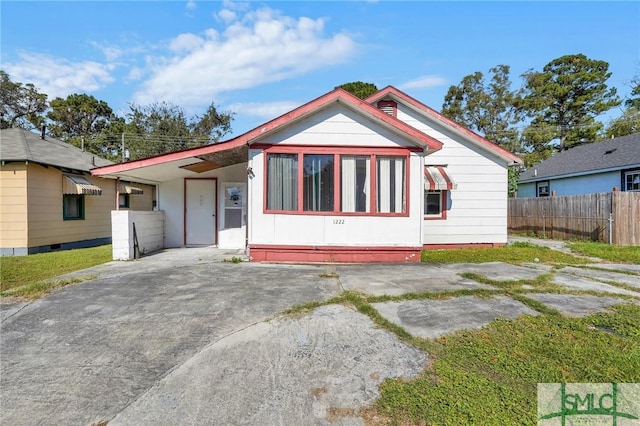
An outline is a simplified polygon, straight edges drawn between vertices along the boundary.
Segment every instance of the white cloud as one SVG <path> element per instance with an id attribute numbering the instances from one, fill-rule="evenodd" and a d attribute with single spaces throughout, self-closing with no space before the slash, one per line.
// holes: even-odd
<path id="1" fill-rule="evenodd" d="M 192 34 L 181 34 L 170 43 L 173 56 L 155 58 L 151 65 L 151 76 L 134 96 L 134 101 L 140 104 L 146 104 L 156 101 L 170 101 L 185 106 L 209 103 L 217 94 L 228 91 L 249 88 L 270 82 L 274 82 L 347 61 L 355 52 L 356 44 L 349 36 L 340 33 L 330 36 L 324 35 L 324 23 L 323 19 L 297 18 L 288 17 L 268 8 L 261 8 L 238 17 L 219 33 L 211 29 L 204 32 L 203 38 Z M 225 9 L 232 11 L 242 8 L 243 4 L 225 3 Z"/>
<path id="2" fill-rule="evenodd" d="M 22 52 L 18 54 L 21 60 L 17 63 L 4 63 L 3 67 L 13 81 L 33 84 L 42 93 L 47 94 L 49 99 L 57 97 L 65 97 L 73 93 L 84 93 L 96 91 L 115 80 L 111 74 L 115 66 L 91 61 L 72 62 L 66 59 L 41 54 Z"/>
<path id="3" fill-rule="evenodd" d="M 130 81 L 141 80 L 144 75 L 144 71 L 140 68 L 135 66 L 130 69 L 130 70 L 126 78 L 126 80 Z"/>
<path id="4" fill-rule="evenodd" d="M 227 9 L 222 9 L 217 15 L 223 22 L 228 23 L 229 23 L 237 19 L 237 16 L 235 12 L 231 10 Z"/>
<path id="5" fill-rule="evenodd" d="M 440 76 L 430 75 L 426 75 L 402 84 L 397 87 L 402 90 L 411 89 L 429 88 L 442 86 L 447 84 L 448 80 Z"/>
<path id="6" fill-rule="evenodd" d="M 268 120 L 275 118 L 301 105 L 300 104 L 292 101 L 276 101 L 278 102 L 258 103 L 237 103 L 230 105 L 229 109 L 237 114 L 256 116 Z"/>
<path id="7" fill-rule="evenodd" d="M 184 51 L 188 52 L 196 49 L 204 43 L 204 39 L 193 34 L 187 33 L 185 34 L 181 34 L 173 40 L 171 42 L 169 46 L 170 49 L 177 52 Z"/>
<path id="8" fill-rule="evenodd" d="M 197 7 L 196 1 L 190 0 L 188 2 L 187 0 L 186 9 L 189 10 L 195 10 Z"/>

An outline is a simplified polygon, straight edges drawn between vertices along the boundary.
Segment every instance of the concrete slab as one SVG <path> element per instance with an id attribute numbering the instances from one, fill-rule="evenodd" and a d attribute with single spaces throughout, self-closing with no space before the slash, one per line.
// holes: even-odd
<path id="1" fill-rule="evenodd" d="M 597 281 L 585 277 L 561 273 L 556 273 L 550 282 L 570 289 L 588 291 L 595 291 L 618 294 L 621 294 L 640 297 L 640 291 L 638 292 L 633 291 L 617 287 Z"/>
<path id="2" fill-rule="evenodd" d="M 598 263 L 596 264 L 586 265 L 599 268 L 608 269 L 623 270 L 633 272 L 640 274 L 640 265 L 636 264 L 622 264 L 602 263 Z"/>
<path id="3" fill-rule="evenodd" d="M 368 405 L 379 396 L 378 383 L 389 377 L 415 377 L 424 367 L 427 358 L 425 354 L 400 342 L 390 334 L 376 327 L 369 318 L 343 306 L 333 305 L 319 308 L 310 315 L 298 319 L 282 318 L 252 326 L 213 344 L 166 377 L 139 399 L 109 422 L 109 426 L 124 425 L 232 424 L 293 425 L 364 424 L 357 414 L 360 407 Z"/>
<path id="4" fill-rule="evenodd" d="M 589 314 L 606 310 L 609 307 L 617 304 L 626 303 L 624 300 L 615 298 L 606 298 L 588 295 L 567 295 L 544 293 L 532 293 L 525 295 L 557 310 L 567 316 L 585 316 Z"/>
<path id="5" fill-rule="evenodd" d="M 195 264 L 188 267 L 168 267 L 141 271 L 128 262 L 123 262 L 130 265 L 129 272 L 68 287 L 23 307 L 19 314 L 4 319 L 0 336 L 2 424 L 12 425 L 33 424 L 83 425 L 111 418 L 135 400 L 169 372 L 186 361 L 208 345 L 294 305 L 316 300 L 325 300 L 340 293 L 341 289 L 335 279 L 320 278 L 321 266 L 281 265 L 277 268 L 249 263 L 227 263 Z"/>
<path id="6" fill-rule="evenodd" d="M 480 274 L 485 276 L 490 279 L 498 281 L 532 280 L 546 273 L 546 269 L 540 269 L 514 265 L 501 262 L 489 262 L 479 264 L 469 263 L 440 265 L 443 268 L 459 272 L 457 273 L 470 272 Z"/>
<path id="7" fill-rule="evenodd" d="M 426 338 L 435 338 L 464 329 L 479 329 L 499 317 L 514 319 L 521 315 L 538 315 L 538 312 L 527 307 L 521 303 L 505 296 L 499 296 L 487 299 L 482 299 L 471 296 L 466 296 L 444 300 L 412 300 L 401 302 L 389 302 L 373 304 L 374 308 L 386 319 L 402 327 L 407 331 L 415 336 Z"/>
<path id="8" fill-rule="evenodd" d="M 626 284 L 640 289 L 640 275 L 632 275 L 610 271 L 605 271 L 590 269 L 586 269 L 574 267 L 565 267 L 560 270 L 562 273 L 585 277 L 598 280 L 609 281 Z"/>
<path id="9" fill-rule="evenodd" d="M 438 265 L 418 264 L 405 264 L 401 265 L 383 264 L 372 264 L 360 265 L 339 265 L 334 268 L 339 277 L 339 281 L 345 290 L 357 290 L 374 296 L 385 295 L 399 295 L 410 293 L 451 291 L 464 289 L 493 288 L 459 276 L 455 268 L 443 267 Z"/>

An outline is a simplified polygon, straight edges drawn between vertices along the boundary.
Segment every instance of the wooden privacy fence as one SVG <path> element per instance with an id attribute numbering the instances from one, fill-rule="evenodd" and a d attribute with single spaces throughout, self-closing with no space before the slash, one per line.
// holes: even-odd
<path id="1" fill-rule="evenodd" d="M 511 198 L 508 202 L 508 229 L 510 233 L 534 233 L 542 237 L 563 240 L 573 239 L 599 241 L 617 245 L 640 245 L 640 192 L 617 192 L 599 193 L 582 195 L 532 198 Z"/>

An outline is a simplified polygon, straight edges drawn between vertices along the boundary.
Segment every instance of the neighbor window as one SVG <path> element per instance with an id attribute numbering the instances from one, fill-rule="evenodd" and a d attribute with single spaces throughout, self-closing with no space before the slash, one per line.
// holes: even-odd
<path id="1" fill-rule="evenodd" d="M 130 206 L 130 194 L 122 194 L 122 192 L 119 196 L 119 207 L 122 208 L 129 208 Z"/>
<path id="2" fill-rule="evenodd" d="M 84 220 L 84 195 L 74 194 L 63 194 L 63 220 Z"/>
<path id="3" fill-rule="evenodd" d="M 443 195 L 443 191 L 425 191 L 424 196 L 425 197 L 424 204 L 424 216 L 437 217 L 442 217 L 443 208 L 442 203 Z"/>
<path id="4" fill-rule="evenodd" d="M 536 185 L 536 193 L 537 197 L 544 197 L 549 196 L 549 184 L 548 180 L 543 182 L 537 182 Z"/>
<path id="5" fill-rule="evenodd" d="M 624 191 L 640 191 L 640 171 L 636 170 L 637 171 L 627 172 L 625 174 L 625 180 Z"/>
<path id="6" fill-rule="evenodd" d="M 376 214 L 403 214 L 407 212 L 407 155 L 385 155 L 349 153 L 341 154 L 311 153 L 267 153 L 266 209 L 277 211 L 350 213 L 371 214 L 373 209 Z M 298 204 L 298 193 L 303 199 Z M 303 164 L 302 170 L 298 170 L 298 164 Z"/>

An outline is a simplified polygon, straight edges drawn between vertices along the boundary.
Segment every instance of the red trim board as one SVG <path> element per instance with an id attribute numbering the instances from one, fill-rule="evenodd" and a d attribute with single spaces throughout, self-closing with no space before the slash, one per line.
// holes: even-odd
<path id="1" fill-rule="evenodd" d="M 249 252 L 251 261 L 260 262 L 282 262 L 305 263 L 387 263 L 419 262 L 422 247 L 389 247 L 367 246 L 298 246 L 276 245 L 263 245 L 249 244 Z"/>

